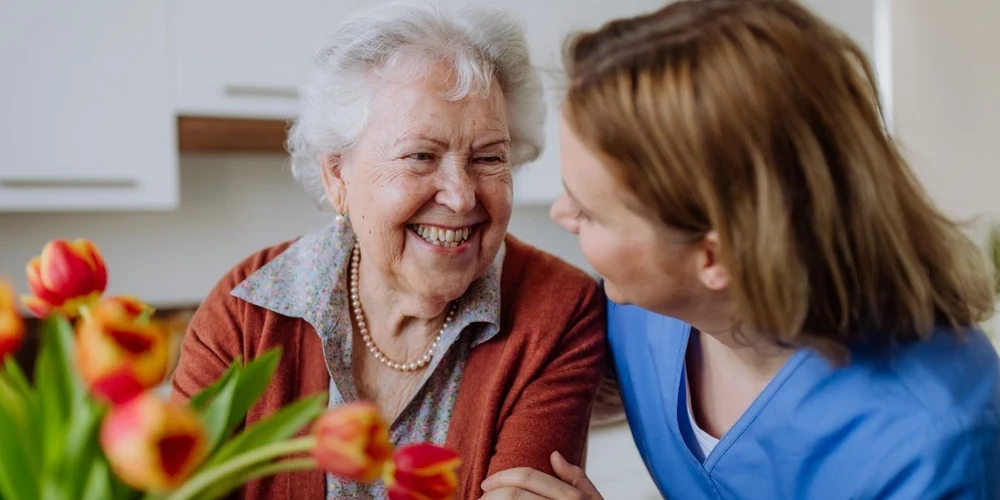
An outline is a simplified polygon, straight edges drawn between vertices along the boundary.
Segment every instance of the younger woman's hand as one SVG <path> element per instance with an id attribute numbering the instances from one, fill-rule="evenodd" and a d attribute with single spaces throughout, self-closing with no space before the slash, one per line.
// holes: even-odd
<path id="1" fill-rule="evenodd" d="M 604 500 L 581 468 L 570 464 L 557 451 L 550 456 L 553 468 L 558 478 L 530 468 L 516 468 L 499 472 L 486 479 L 482 485 L 485 494 L 480 500 Z"/>

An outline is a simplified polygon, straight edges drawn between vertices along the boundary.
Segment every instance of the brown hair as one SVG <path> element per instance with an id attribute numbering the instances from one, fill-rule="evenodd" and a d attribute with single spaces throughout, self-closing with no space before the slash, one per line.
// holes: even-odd
<path id="1" fill-rule="evenodd" d="M 716 230 L 743 324 L 783 345 L 812 345 L 833 359 L 845 360 L 847 344 L 857 339 L 879 342 L 927 337 L 936 325 L 966 328 L 989 317 L 994 306 L 989 271 L 976 245 L 932 205 L 885 129 L 871 65 L 855 42 L 791 0 L 688 0 L 675 2 L 651 14 L 613 21 L 597 30 L 570 38 L 565 57 L 570 79 L 564 111 L 571 127 L 590 148 L 610 160 L 610 169 L 645 216 L 698 238 Z"/>

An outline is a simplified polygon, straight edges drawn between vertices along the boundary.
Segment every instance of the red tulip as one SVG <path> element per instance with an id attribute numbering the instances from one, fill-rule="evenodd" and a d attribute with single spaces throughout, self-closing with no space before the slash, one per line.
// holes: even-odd
<path id="1" fill-rule="evenodd" d="M 96 397 L 114 404 L 123 404 L 143 392 L 160 384 L 165 377 L 169 360 L 169 341 L 167 333 L 156 323 L 142 316 L 144 305 L 136 299 L 124 297 L 111 297 L 103 300 L 78 322 L 76 360 L 82 378 Z"/>
<path id="2" fill-rule="evenodd" d="M 145 491 L 164 491 L 172 489 L 183 483 L 204 458 L 207 452 L 207 434 L 203 423 L 194 411 L 185 406 L 168 402 L 147 393 L 125 405 L 113 408 L 103 421 L 99 437 L 102 448 L 112 469 L 121 480 L 132 487 Z"/>
<path id="3" fill-rule="evenodd" d="M 390 500 L 453 500 L 458 483 L 458 470 L 460 459 L 457 453 L 447 448 L 428 443 L 419 443 L 401 447 L 394 455 L 392 465 L 387 468 L 385 476 Z"/>
<path id="4" fill-rule="evenodd" d="M 24 335 L 24 323 L 16 307 L 15 296 L 13 288 L 8 282 L 0 280 L 0 364 L 6 356 L 12 354 L 17 351 L 23 341 Z"/>
<path id="5" fill-rule="evenodd" d="M 321 468 L 333 474 L 346 479 L 363 482 L 372 482 L 380 476 L 386 463 L 392 458 L 392 446 L 389 441 L 387 426 L 381 417 L 376 405 L 366 402 L 357 402 L 341 405 L 328 411 L 317 420 L 313 427 L 313 433 L 318 440 L 311 454 Z"/>
<path id="6" fill-rule="evenodd" d="M 23 304 L 39 317 L 44 317 L 54 312 L 60 312 L 70 317 L 78 316 L 80 307 L 94 303 L 103 293 L 107 284 L 107 270 L 103 259 L 97 247 L 90 240 L 80 239 L 70 242 L 60 239 L 55 239 L 46 244 L 40 256 L 31 259 L 26 267 L 27 278 L 29 286 L 33 295 L 22 297 Z"/>

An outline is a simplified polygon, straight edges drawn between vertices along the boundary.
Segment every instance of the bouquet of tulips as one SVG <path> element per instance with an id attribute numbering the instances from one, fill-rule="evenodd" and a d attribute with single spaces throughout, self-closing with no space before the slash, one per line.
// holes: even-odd
<path id="1" fill-rule="evenodd" d="M 170 361 L 167 333 L 147 305 L 135 297 L 103 295 L 108 280 L 104 259 L 92 241 L 52 240 L 27 266 L 27 281 L 32 295 L 22 297 L 22 304 L 40 319 L 40 349 L 31 381 L 11 355 L 21 346 L 26 330 L 10 283 L 0 280 L 0 500 L 123 499 L 177 500 L 222 498 L 249 481 L 282 472 L 319 468 L 349 480 L 368 482 L 384 479 L 391 499 L 451 499 L 457 486 L 458 457 L 453 451 L 428 443 L 417 443 L 395 449 L 389 441 L 387 427 L 374 404 L 358 401 L 327 410 L 323 394 L 301 399 L 236 433 L 247 412 L 269 384 L 281 355 L 277 349 L 250 361 L 234 360 L 222 377 L 183 405 L 163 399 L 152 390 L 164 381 Z"/>

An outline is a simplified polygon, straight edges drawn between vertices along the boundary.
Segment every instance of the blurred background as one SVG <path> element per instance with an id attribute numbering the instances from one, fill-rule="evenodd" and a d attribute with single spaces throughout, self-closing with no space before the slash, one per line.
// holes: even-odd
<path id="1" fill-rule="evenodd" d="M 5 0 L 0 5 L 0 65 L 8 76 L 0 80 L 0 272 L 24 289 L 24 265 L 49 239 L 87 237 L 98 243 L 110 266 L 110 293 L 134 293 L 174 317 L 177 330 L 224 272 L 248 254 L 323 225 L 330 215 L 321 213 L 292 179 L 282 144 L 288 121 L 296 115 L 296 90 L 324 33 L 354 10 L 382 0 L 90 0 L 86 2 Z M 808 6 L 853 37 L 869 55 L 878 71 L 889 124 L 930 194 L 950 216 L 970 221 L 969 230 L 979 242 L 1000 210 L 1000 137 L 1000 0 L 802 0 Z M 613 17 L 651 11 L 665 4 L 664 0 L 493 0 L 490 4 L 511 8 L 525 17 L 535 62 L 543 71 L 550 100 L 550 118 L 558 112 L 560 43 L 571 30 L 594 27 Z M 518 173 L 512 233 L 589 271 L 574 239 L 547 218 L 548 206 L 561 191 L 555 121 L 550 119 L 547 153 Z M 625 424 L 612 420 L 596 427 L 591 439 L 587 470 L 607 498 L 659 498 L 638 457 Z"/>

